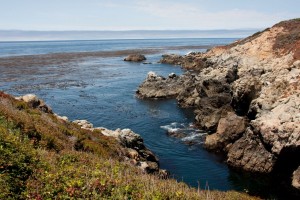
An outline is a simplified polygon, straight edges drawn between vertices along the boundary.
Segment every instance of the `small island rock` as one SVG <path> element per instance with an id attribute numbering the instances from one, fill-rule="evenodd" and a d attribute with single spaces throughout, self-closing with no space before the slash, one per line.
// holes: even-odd
<path id="1" fill-rule="evenodd" d="M 146 57 L 144 55 L 140 54 L 130 54 L 132 55 L 128 55 L 124 60 L 125 61 L 136 62 L 140 62 L 146 60 Z"/>

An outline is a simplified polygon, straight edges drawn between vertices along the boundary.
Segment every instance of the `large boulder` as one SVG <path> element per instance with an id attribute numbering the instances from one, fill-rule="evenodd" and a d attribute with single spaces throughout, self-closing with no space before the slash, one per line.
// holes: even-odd
<path id="1" fill-rule="evenodd" d="M 132 55 L 128 55 L 125 59 L 124 57 L 124 61 L 136 62 L 140 62 L 146 60 L 146 57 L 144 55 L 140 54 L 130 54 Z"/>
<path id="2" fill-rule="evenodd" d="M 20 101 L 24 101 L 26 103 L 32 108 L 36 108 L 46 113 L 53 113 L 52 109 L 51 108 L 51 107 L 46 104 L 45 103 L 42 99 L 40 99 L 34 94 L 26 94 L 26 95 L 14 98 Z"/>
<path id="3" fill-rule="evenodd" d="M 214 150 L 222 150 L 226 151 L 226 149 L 227 145 L 231 144 L 241 137 L 245 130 L 247 125 L 246 119 L 244 117 L 238 116 L 233 112 L 229 112 L 219 120 L 217 129 L 216 133 L 207 136 L 205 142 L 205 146 L 207 149 Z"/>

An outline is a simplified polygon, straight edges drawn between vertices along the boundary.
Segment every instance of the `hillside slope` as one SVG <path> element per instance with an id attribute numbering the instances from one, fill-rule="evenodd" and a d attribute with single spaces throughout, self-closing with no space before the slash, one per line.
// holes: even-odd
<path id="1" fill-rule="evenodd" d="M 257 199 L 244 194 L 233 192 L 221 192 L 205 190 L 197 190 L 189 187 L 172 179 L 166 179 L 157 175 L 152 175 L 137 167 L 128 154 L 128 144 L 123 144 L 114 137 L 109 137 L 102 134 L 100 130 L 87 128 L 83 128 L 52 113 L 51 109 L 40 100 L 29 101 L 19 100 L 0 91 L 0 199 L 208 199 Z M 135 159 L 142 161 L 143 157 L 135 154 Z"/>

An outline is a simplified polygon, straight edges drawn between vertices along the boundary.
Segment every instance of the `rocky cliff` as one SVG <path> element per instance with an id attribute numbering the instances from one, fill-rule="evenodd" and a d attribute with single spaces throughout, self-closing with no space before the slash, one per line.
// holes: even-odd
<path id="1" fill-rule="evenodd" d="M 263 31 L 229 45 L 215 47 L 205 53 L 195 53 L 184 56 L 164 56 L 161 62 L 179 64 L 190 71 L 172 80 L 155 81 L 148 78 L 138 89 L 137 93 L 143 97 L 156 97 L 155 95 L 147 96 L 149 87 L 154 87 L 160 98 L 174 96 L 174 93 L 181 107 L 195 107 L 195 123 L 201 129 L 205 130 L 210 134 L 206 137 L 205 146 L 210 150 L 226 152 L 227 156 L 227 162 L 231 166 L 253 172 L 268 173 L 283 169 L 291 178 L 293 173 L 300 165 L 300 59 L 300 19 L 295 19 L 281 22 Z M 171 89 L 170 82 L 178 87 L 173 90 L 173 95 L 163 95 L 164 90 Z M 293 185 L 299 188 L 299 173 L 295 171 Z"/>

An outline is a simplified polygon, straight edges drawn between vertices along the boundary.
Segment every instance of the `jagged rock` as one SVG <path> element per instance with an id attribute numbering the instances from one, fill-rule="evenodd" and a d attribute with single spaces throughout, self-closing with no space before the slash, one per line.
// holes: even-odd
<path id="1" fill-rule="evenodd" d="M 166 64 L 179 65 L 186 69 L 191 69 L 196 70 L 198 71 L 211 65 L 211 63 L 206 61 L 208 60 L 205 58 L 203 58 L 203 53 L 199 53 L 193 52 L 194 53 L 190 53 L 184 56 L 177 55 L 173 54 L 169 54 L 163 55 L 162 56 L 161 60 L 158 62 Z"/>
<path id="2" fill-rule="evenodd" d="M 73 123 L 78 124 L 82 129 L 86 129 L 91 130 L 93 129 L 93 124 L 89 122 L 86 120 L 74 120 Z"/>
<path id="3" fill-rule="evenodd" d="M 162 59 L 158 62 L 166 64 L 179 65 L 183 64 L 183 56 L 176 55 L 174 54 L 169 54 L 171 55 L 164 54 L 166 55 L 162 55 Z"/>
<path id="4" fill-rule="evenodd" d="M 138 134 L 135 133 L 129 129 L 124 129 L 122 130 L 118 129 L 115 131 L 119 131 L 119 138 L 122 144 L 127 147 L 129 148 L 136 149 L 143 149 L 145 148 L 142 137 Z"/>
<path id="5" fill-rule="evenodd" d="M 146 60 L 146 57 L 144 55 L 138 54 L 134 54 L 130 55 L 125 58 L 124 57 L 124 61 L 139 62 Z"/>
<path id="6" fill-rule="evenodd" d="M 24 102 L 34 104 L 38 104 L 39 102 L 39 101 L 38 97 L 34 94 L 28 94 L 21 97 L 21 98 Z"/>
<path id="7" fill-rule="evenodd" d="M 133 132 L 132 130 L 128 129 L 121 129 L 111 130 L 101 127 L 99 127 L 93 128 L 93 125 L 89 122 L 85 120 L 77 120 L 73 122 L 81 125 L 81 128 L 92 130 L 97 130 L 101 132 L 102 134 L 106 136 L 115 138 L 125 149 L 125 154 L 127 157 L 127 159 L 131 159 L 130 162 L 135 165 L 142 166 L 141 168 L 145 170 L 146 172 L 151 173 L 158 172 L 159 168 L 159 160 L 152 151 L 145 147 L 143 140 L 143 139 L 140 135 Z"/>
<path id="8" fill-rule="evenodd" d="M 138 151 L 134 150 L 136 149 L 127 148 L 126 151 L 127 149 L 127 156 L 132 159 L 137 160 L 139 160 L 139 155 Z"/>
<path id="9" fill-rule="evenodd" d="M 171 73 L 167 76 L 170 78 L 175 78 L 177 75 L 175 73 Z"/>
<path id="10" fill-rule="evenodd" d="M 160 76 L 153 72 L 149 72 L 146 79 L 139 87 L 136 92 L 137 96 L 141 98 L 166 98 L 175 97 L 181 91 L 183 87 L 182 82 L 183 84 L 183 76 L 177 77 L 179 76 L 177 76 L 170 78 L 166 78 L 162 76 Z"/>
<path id="11" fill-rule="evenodd" d="M 221 117 L 219 121 L 216 133 L 207 136 L 205 142 L 205 146 L 207 149 L 214 150 L 224 150 L 225 147 L 236 140 L 241 137 L 241 136 L 244 132 L 246 128 L 247 123 L 244 117 L 237 116 L 234 112 L 228 112 L 225 116 Z"/>
<path id="12" fill-rule="evenodd" d="M 45 102 L 41 99 L 40 99 L 34 94 L 28 94 L 23 96 L 17 97 L 15 99 L 26 102 L 31 108 L 36 108 L 46 113 L 53 113 L 51 107 L 45 104 Z"/>
<path id="13" fill-rule="evenodd" d="M 241 168 L 247 171 L 253 172 L 268 173 L 272 171 L 276 161 L 276 157 L 270 152 L 266 148 L 258 136 L 254 135 L 252 131 L 248 128 L 246 132 L 243 137 L 237 140 L 229 149 L 227 163 L 232 166 L 237 168 Z"/>
<path id="14" fill-rule="evenodd" d="M 151 173 L 158 172 L 159 168 L 157 163 L 156 162 L 152 162 L 146 161 L 144 162 L 139 162 L 138 165 L 142 170 L 148 173 Z"/>
<path id="15" fill-rule="evenodd" d="M 293 173 L 292 182 L 292 186 L 298 189 L 300 189 L 300 165 Z"/>
<path id="16" fill-rule="evenodd" d="M 174 91 L 169 97 L 176 97 L 181 107 L 194 107 L 196 116 L 196 125 L 202 129 L 216 133 L 207 137 L 207 147 L 213 149 L 224 150 L 228 157 L 227 163 L 235 167 L 254 172 L 269 173 L 286 162 L 291 166 L 300 166 L 299 154 L 300 150 L 300 39 L 300 20 L 295 19 L 279 23 L 272 27 L 247 38 L 225 46 L 215 47 L 204 53 L 189 54 L 185 56 L 169 55 L 164 55 L 161 62 L 166 63 L 180 65 L 186 69 L 191 69 L 191 72 L 172 79 L 170 88 L 166 80 L 162 82 L 152 81 L 146 81 L 142 85 L 154 91 L 144 90 L 142 97 L 151 98 L 167 95 L 166 89 Z M 245 119 L 244 123 L 232 121 L 234 118 L 238 121 Z M 154 92 L 161 92 L 165 95 L 159 95 Z M 238 123 L 245 124 L 238 128 Z M 288 172 L 287 168 L 280 168 Z M 147 92 L 153 93 L 147 96 Z M 250 121 L 246 125 L 245 121 Z"/>

